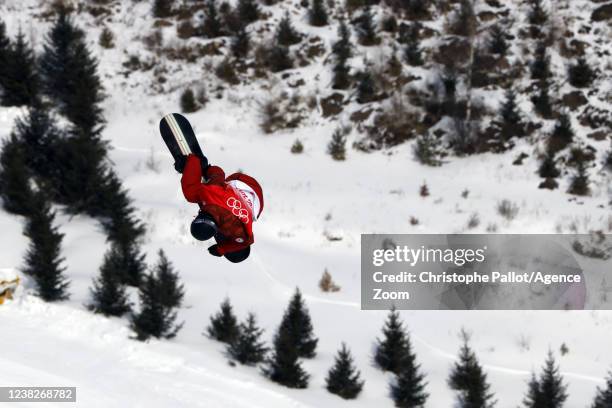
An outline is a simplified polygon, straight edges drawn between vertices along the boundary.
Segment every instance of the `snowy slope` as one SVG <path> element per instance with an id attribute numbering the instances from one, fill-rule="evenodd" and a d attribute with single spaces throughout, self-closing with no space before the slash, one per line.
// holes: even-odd
<path id="1" fill-rule="evenodd" d="M 610 227 L 610 181 L 604 174 L 594 183 L 592 197 L 576 199 L 564 193 L 565 186 L 555 191 L 538 190 L 535 174 L 538 165 L 526 140 L 506 155 L 487 154 L 453 160 L 439 168 L 426 168 L 414 162 L 409 144 L 384 152 L 368 154 L 350 150 L 346 163 L 333 162 L 324 151 L 335 124 L 314 118 L 295 131 L 264 135 L 258 127 L 260 103 L 267 97 L 265 91 L 249 85 L 223 91 L 223 99 L 212 98 L 204 110 L 188 116 L 208 157 L 229 171 L 240 169 L 258 178 L 265 190 L 266 206 L 261 220 L 255 225 L 256 247 L 248 261 L 236 265 L 208 256 L 205 245 L 192 241 L 187 228 L 198 208 L 185 202 L 168 153 L 157 133 L 157 122 L 164 113 L 179 110 L 178 99 L 184 85 L 217 80 L 199 64 L 167 63 L 168 79 L 163 95 L 157 92 L 150 72 L 135 72 L 125 77 L 121 65 L 131 53 L 148 54 L 135 39 L 152 29 L 146 3 L 118 2 L 117 12 L 108 24 L 117 35 L 117 47 L 107 51 L 95 46 L 108 97 L 103 105 L 108 123 L 104 135 L 112 144 L 111 156 L 147 227 L 146 248 L 150 265 L 154 263 L 157 250 L 162 247 L 179 272 L 186 289 L 185 307 L 178 312 L 185 328 L 171 341 L 141 343 L 131 340 L 126 319 L 107 319 L 85 311 L 92 278 L 96 276 L 106 245 L 96 222 L 84 217 L 58 216 L 71 286 L 71 300 L 57 304 L 44 304 L 30 294 L 27 280 L 16 300 L 0 307 L 1 385 L 57 385 L 78 387 L 78 407 L 134 406 L 161 407 L 393 407 L 388 395 L 389 376 L 371 366 L 372 350 L 386 313 L 359 310 L 359 241 L 361 233 L 428 233 L 467 232 L 468 218 L 477 212 L 481 224 L 469 232 L 483 232 L 494 224 L 499 232 L 539 233 L 571 230 L 572 223 L 581 231 Z M 460 343 L 458 333 L 463 326 L 473 334 L 473 343 L 502 408 L 520 405 L 530 371 L 539 369 L 549 349 L 557 351 L 564 342 L 571 352 L 558 358 L 570 391 L 567 407 L 587 407 L 612 362 L 608 354 L 612 312 L 402 312 L 429 383 L 429 408 L 451 407 L 454 398 L 445 381 Z M 240 318 L 255 311 L 269 341 L 281 318 L 284 306 L 297 285 L 305 295 L 319 342 L 317 357 L 303 362 L 312 379 L 308 390 L 291 390 L 266 381 L 256 368 L 229 367 L 221 345 L 201 335 L 211 315 L 225 296 L 230 297 Z M 367 383 L 358 400 L 346 402 L 324 390 L 325 375 L 342 340 L 347 342 Z M 0 2 L 0 11 L 12 34 L 20 24 L 39 47 L 49 22 L 29 19 L 38 12 L 38 0 Z M 23 220 L 0 211 L 0 268 L 19 268 L 27 243 L 21 232 Z M 506 197 L 521 206 L 518 218 L 509 223 L 497 214 L 496 204 Z M 316 285 L 325 267 L 343 289 L 336 294 L 322 294 Z M 6 138 L 20 109 L 0 109 L 0 138 Z M 101 29 L 86 14 L 83 21 L 93 46 Z M 297 137 L 305 144 L 305 154 L 293 156 L 288 150 Z M 300 72 L 310 81 L 325 68 L 311 67 Z M 511 164 L 521 151 L 531 154 L 522 167 Z M 425 180 L 432 195 L 423 199 L 417 192 Z M 331 39 L 334 29 L 323 28 L 320 35 Z M 167 42 L 173 42 L 174 28 L 167 28 Z M 342 237 L 341 241 L 328 241 L 327 234 Z M 417 226 L 410 225 L 411 216 L 420 220 Z M 145 163 L 157 162 L 157 172 Z M 468 198 L 460 197 L 467 188 Z"/>

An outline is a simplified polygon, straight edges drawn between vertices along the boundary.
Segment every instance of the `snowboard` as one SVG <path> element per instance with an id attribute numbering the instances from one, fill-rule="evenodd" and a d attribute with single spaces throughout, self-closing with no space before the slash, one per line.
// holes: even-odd
<path id="1" fill-rule="evenodd" d="M 160 132 L 164 141 L 175 161 L 179 160 L 182 156 L 186 156 L 192 153 L 203 160 L 204 156 L 193 130 L 188 120 L 180 114 L 176 113 L 172 113 L 163 117 L 160 123 Z"/>

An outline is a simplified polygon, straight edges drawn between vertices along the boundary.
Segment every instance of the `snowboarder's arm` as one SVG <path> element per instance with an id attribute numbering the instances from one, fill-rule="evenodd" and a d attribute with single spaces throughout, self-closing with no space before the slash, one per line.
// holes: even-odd
<path id="1" fill-rule="evenodd" d="M 209 166 L 207 169 L 206 173 L 206 177 L 208 181 L 208 184 L 212 184 L 223 185 L 225 181 L 225 175 L 224 170 L 217 166 Z"/>
<path id="2" fill-rule="evenodd" d="M 187 158 L 187 161 L 184 168 L 181 180 L 182 191 L 187 201 L 194 203 L 199 202 L 199 195 L 202 185 L 201 178 L 202 180 L 202 172 L 199 158 L 191 153 Z"/>

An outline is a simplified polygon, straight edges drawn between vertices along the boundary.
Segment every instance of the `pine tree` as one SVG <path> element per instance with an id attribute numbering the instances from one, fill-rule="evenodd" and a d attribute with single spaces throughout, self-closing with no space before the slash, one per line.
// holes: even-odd
<path id="1" fill-rule="evenodd" d="M 26 41 L 25 36 L 21 30 L 20 30 L 15 41 L 8 54 L 8 59 L 3 61 L 2 63 L 5 76 L 2 80 L 3 85 L 2 100 L 2 104 L 6 106 L 13 106 L 32 105 L 38 97 L 39 89 L 39 81 L 36 69 L 36 63 L 34 53 L 31 47 Z"/>
<path id="2" fill-rule="evenodd" d="M 364 382 L 360 378 L 360 373 L 356 368 L 351 353 L 344 342 L 341 348 L 338 352 L 333 367 L 331 367 L 326 378 L 326 387 L 329 392 L 337 395 L 345 399 L 353 399 L 357 397 L 363 388 Z"/>
<path id="3" fill-rule="evenodd" d="M 529 21 L 531 25 L 537 26 L 541 26 L 545 24 L 548 20 L 548 16 L 542 5 L 542 0 L 529 0 L 531 9 L 528 16 Z"/>
<path id="4" fill-rule="evenodd" d="M 563 379 L 556 364 L 553 353 L 550 350 L 542 372 L 538 380 L 533 375 L 528 387 L 528 392 L 524 402 L 525 407 L 530 408 L 562 408 L 568 396 L 566 392 L 567 386 L 563 383 Z"/>
<path id="5" fill-rule="evenodd" d="M 263 330 L 258 327 L 256 321 L 254 314 L 249 313 L 245 322 L 240 323 L 237 336 L 231 341 L 227 348 L 229 356 L 241 364 L 249 365 L 253 365 L 263 361 L 268 350 L 264 343 L 260 340 Z"/>
<path id="6" fill-rule="evenodd" d="M 216 0 L 207 0 L 205 7 L 205 16 L 201 30 L 202 34 L 205 38 L 216 38 L 223 35 L 222 26 L 217 7 Z"/>
<path id="7" fill-rule="evenodd" d="M 69 299 L 68 291 L 69 283 L 63 274 L 66 269 L 61 265 L 65 262 L 61 255 L 61 243 L 63 236 L 53 225 L 55 213 L 51 211 L 49 204 L 46 200 L 43 193 L 35 193 L 32 208 L 26 224 L 24 235 L 31 240 L 25 256 L 25 265 L 23 269 L 23 273 L 32 277 L 35 281 L 37 294 L 45 301 L 55 301 Z"/>
<path id="8" fill-rule="evenodd" d="M 346 137 L 345 133 L 342 129 L 338 128 L 333 132 L 331 140 L 327 147 L 327 152 L 331 155 L 334 160 L 338 161 L 342 161 L 346 159 Z"/>
<path id="9" fill-rule="evenodd" d="M 87 47 L 83 31 L 76 27 L 72 20 L 64 11 L 60 11 L 57 19 L 45 41 L 43 53 L 40 60 L 40 66 L 45 93 L 59 106 L 60 112 L 68 118 L 74 125 L 76 133 L 81 133 L 90 138 L 100 134 L 104 121 L 100 104 L 103 98 L 101 81 L 97 73 L 97 62 Z M 91 143 L 100 143 L 96 139 Z"/>
<path id="10" fill-rule="evenodd" d="M 152 7 L 153 16 L 157 18 L 164 18 L 168 17 L 172 15 L 172 0 L 154 0 L 153 3 L 153 9 Z"/>
<path id="11" fill-rule="evenodd" d="M 407 63 L 413 66 L 420 66 L 424 63 L 420 46 L 419 34 L 420 30 L 420 24 L 415 22 L 410 27 L 406 34 L 403 37 L 403 42 L 405 42 L 404 55 Z"/>
<path id="12" fill-rule="evenodd" d="M 399 371 L 395 382 L 391 386 L 391 394 L 396 407 L 407 408 L 423 407 L 429 395 L 424 391 L 427 384 L 425 381 L 425 375 L 420 372 L 420 365 L 416 363 L 416 355 L 413 353 L 409 338 L 407 336 L 406 341 L 407 345 L 406 352 L 399 366 Z"/>
<path id="13" fill-rule="evenodd" d="M 531 65 L 531 75 L 532 79 L 543 80 L 549 79 L 551 75 L 550 66 L 550 59 L 547 47 L 546 42 L 542 41 L 538 43 L 535 53 L 535 58 Z"/>
<path id="14" fill-rule="evenodd" d="M 185 113 L 192 113 L 197 111 L 199 107 L 196 101 L 195 95 L 191 88 L 187 88 L 181 93 L 180 100 L 181 111 Z"/>
<path id="15" fill-rule="evenodd" d="M 514 136 L 522 136 L 522 129 L 521 116 L 519 112 L 516 100 L 516 94 L 512 88 L 509 88 L 505 94 L 505 99 L 500 109 L 500 113 L 502 124 L 501 134 L 504 139 L 508 139 Z"/>
<path id="16" fill-rule="evenodd" d="M 506 33 L 500 24 L 496 24 L 492 26 L 490 32 L 490 36 L 488 46 L 489 51 L 494 54 L 497 54 L 501 56 L 506 56 L 509 47 Z"/>
<path id="17" fill-rule="evenodd" d="M 350 39 L 350 31 L 344 20 L 342 20 L 339 25 L 338 34 L 339 39 L 333 44 L 332 49 L 335 59 L 335 64 L 333 68 L 333 72 L 332 89 L 346 89 L 351 85 L 350 68 L 347 63 L 348 59 L 352 56 L 352 45 Z"/>
<path id="18" fill-rule="evenodd" d="M 293 68 L 293 61 L 290 55 L 289 47 L 280 45 L 274 45 L 269 51 L 268 58 L 267 62 L 273 72 L 280 72 L 289 69 Z"/>
<path id="19" fill-rule="evenodd" d="M 274 338 L 274 349 L 271 357 L 268 358 L 267 365 L 263 370 L 264 374 L 271 380 L 287 387 L 292 388 L 307 388 L 309 376 L 303 369 L 298 359 L 299 355 L 298 348 L 295 342 L 294 336 L 289 327 L 281 324 Z"/>
<path id="20" fill-rule="evenodd" d="M 25 152 L 23 143 L 13 134 L 11 137 L 3 142 L 0 154 L 0 195 L 3 207 L 8 212 L 20 215 L 29 215 L 33 208 L 33 192 L 30 184 L 31 172 L 27 164 L 28 157 Z"/>
<path id="21" fill-rule="evenodd" d="M 131 314 L 131 327 L 136 335 L 136 339 L 143 341 L 152 337 L 169 339 L 175 337 L 184 323 L 176 324 L 177 314 L 175 309 L 181 305 L 183 294 L 182 286 L 178 282 L 178 276 L 173 271 L 163 252 L 159 251 L 160 260 L 156 266 L 149 274 L 145 275 L 139 289 L 140 312 Z"/>
<path id="22" fill-rule="evenodd" d="M 96 313 L 101 313 L 107 316 L 122 316 L 130 311 L 130 306 L 125 288 L 121 282 L 121 278 L 125 272 L 121 270 L 121 265 L 117 260 L 120 256 L 118 248 L 113 245 L 105 255 L 102 266 L 100 268 L 100 274 L 98 278 L 93 281 L 93 288 L 91 289 L 92 301 L 88 307 Z"/>
<path id="23" fill-rule="evenodd" d="M 40 103 L 36 102 L 30 107 L 25 115 L 16 119 L 13 132 L 15 136 L 23 145 L 24 150 L 27 151 L 26 160 L 28 166 L 32 173 L 37 176 L 39 182 L 43 181 L 50 183 L 53 178 L 57 168 L 56 163 L 56 142 L 63 136 L 45 107 Z"/>
<path id="24" fill-rule="evenodd" d="M 429 132 L 428 132 L 418 137 L 413 149 L 414 154 L 418 161 L 422 164 L 430 166 L 438 166 L 442 163 L 438 157 L 438 145 L 437 141 L 433 135 Z"/>
<path id="25" fill-rule="evenodd" d="M 555 162 L 554 152 L 548 151 L 541 162 L 538 172 L 539 176 L 543 178 L 555 178 L 559 176 L 560 172 L 556 166 L 556 160 Z"/>
<path id="26" fill-rule="evenodd" d="M 219 312 L 215 316 L 211 316 L 210 321 L 210 325 L 207 330 L 209 336 L 216 340 L 230 344 L 239 334 L 239 330 L 236 317 L 233 312 L 233 308 L 228 297 L 221 304 Z"/>
<path id="27" fill-rule="evenodd" d="M 362 104 L 372 102 L 376 97 L 377 92 L 376 85 L 368 67 L 361 73 L 359 81 L 357 85 L 357 102 Z"/>
<path id="28" fill-rule="evenodd" d="M 245 26 L 241 26 L 236 33 L 232 38 L 231 45 L 231 50 L 234 57 L 238 59 L 242 59 L 247 58 L 251 47 L 249 34 L 247 31 Z"/>
<path id="29" fill-rule="evenodd" d="M 313 26 L 317 26 L 319 27 L 327 25 L 329 20 L 327 11 L 324 4 L 323 0 L 311 0 L 311 6 L 309 10 L 309 23 Z"/>
<path id="30" fill-rule="evenodd" d="M 459 361 L 455 363 L 448 380 L 450 388 L 458 392 L 458 400 L 460 408 L 488 408 L 495 406 L 495 401 L 492 400 L 494 396 L 490 391 L 490 386 L 487 382 L 486 375 L 478 362 L 476 355 L 470 348 L 466 337 L 459 354 Z"/>
<path id="31" fill-rule="evenodd" d="M 288 12 L 286 12 L 283 17 L 280 21 L 277 28 L 276 35 L 276 44 L 287 47 L 300 42 L 301 40 L 301 35 L 297 32 L 293 26 L 290 16 Z"/>
<path id="32" fill-rule="evenodd" d="M 552 134 L 549 139 L 548 144 L 548 151 L 555 153 L 563 149 L 572 143 L 573 139 L 575 135 L 572 127 L 570 115 L 566 111 L 560 114 Z"/>
<path id="33" fill-rule="evenodd" d="M 383 340 L 378 339 L 374 357 L 374 360 L 378 367 L 384 371 L 390 371 L 397 374 L 401 372 L 402 363 L 407 355 L 410 351 L 409 346 L 409 342 L 401 320 L 398 311 L 393 307 L 390 311 L 382 331 L 384 336 Z"/>
<path id="34" fill-rule="evenodd" d="M 575 65 L 570 66 L 568 71 L 569 81 L 571 85 L 577 88 L 586 88 L 590 86 L 595 78 L 595 74 L 589 65 L 584 57 L 579 57 Z"/>
<path id="35" fill-rule="evenodd" d="M 376 34 L 376 25 L 374 21 L 374 17 L 372 13 L 371 9 L 368 5 L 356 21 L 357 25 L 358 37 L 360 45 L 369 46 L 374 45 L 378 43 L 379 39 Z"/>
<path id="36" fill-rule="evenodd" d="M 286 332 L 290 337 L 296 350 L 298 357 L 312 358 L 316 354 L 315 350 L 318 342 L 318 340 L 314 335 L 310 316 L 302 297 L 301 293 L 297 287 L 296 291 L 291 299 L 287 308 L 284 313 L 279 332 Z"/>
<path id="37" fill-rule="evenodd" d="M 238 0 L 237 10 L 238 14 L 240 20 L 242 25 L 247 25 L 258 20 L 260 17 L 260 10 L 255 0 Z"/>
<path id="38" fill-rule="evenodd" d="M 537 94 L 532 97 L 532 102 L 537 113 L 541 115 L 542 117 L 547 119 L 552 116 L 552 104 L 549 93 L 550 85 L 549 81 L 546 79 L 542 79 L 544 80 L 539 81 L 539 89 Z"/>
<path id="39" fill-rule="evenodd" d="M 12 47 L 10 40 L 6 33 L 6 27 L 4 22 L 0 20 L 0 61 L 4 61 L 5 63 L 0 64 L 0 97 L 4 91 L 5 86 L 7 81 L 9 77 L 9 72 L 7 69 L 9 65 L 8 61 L 10 61 L 10 55 Z M 0 98 L 0 102 L 4 103 L 3 102 L 2 98 Z"/>
<path id="40" fill-rule="evenodd" d="M 586 196 L 590 194 L 589 178 L 587 170 L 586 165 L 583 161 L 579 161 L 576 165 L 576 174 L 572 178 L 568 191 L 569 195 L 570 194 L 581 196 Z"/>
<path id="41" fill-rule="evenodd" d="M 607 379 L 606 384 L 606 388 L 602 389 L 598 387 L 597 392 L 592 408 L 612 408 L 612 373 L 610 373 Z"/>

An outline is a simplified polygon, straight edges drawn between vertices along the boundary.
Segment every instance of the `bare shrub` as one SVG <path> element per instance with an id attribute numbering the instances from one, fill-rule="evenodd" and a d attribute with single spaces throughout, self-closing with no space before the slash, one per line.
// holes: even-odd
<path id="1" fill-rule="evenodd" d="M 498 214 L 509 221 L 515 219 L 518 214 L 519 210 L 518 205 L 514 203 L 507 199 L 504 199 L 497 204 L 497 210 Z"/>
<path id="2" fill-rule="evenodd" d="M 319 282 L 319 288 L 324 292 L 337 292 L 341 289 L 333 280 L 331 275 L 328 271 L 326 268 Z"/>
<path id="3" fill-rule="evenodd" d="M 468 229 L 472 229 L 477 228 L 480 224 L 480 218 L 478 214 L 479 213 L 472 213 L 468 220 L 467 227 Z"/>
<path id="4" fill-rule="evenodd" d="M 273 95 L 267 100 L 260 105 L 260 117 L 261 115 L 260 128 L 267 134 L 273 133 L 279 130 L 297 128 L 304 119 L 305 115 L 304 99 L 297 93 L 290 95 L 285 91 L 277 95 Z"/>
<path id="5" fill-rule="evenodd" d="M 113 33 L 108 27 L 104 27 L 100 35 L 99 40 L 99 45 L 102 47 L 107 49 L 114 48 L 115 44 L 114 39 L 115 41 L 115 37 Z"/>
<path id="6" fill-rule="evenodd" d="M 302 143 L 299 139 L 296 139 L 292 146 L 291 147 L 291 153 L 295 154 L 299 154 L 303 153 L 304 147 Z"/>
<path id="7" fill-rule="evenodd" d="M 419 195 L 422 197 L 428 197 L 430 194 L 429 189 L 425 181 L 424 181 L 419 190 Z"/>
<path id="8" fill-rule="evenodd" d="M 419 225 L 419 221 L 417 217 L 411 216 L 409 222 L 410 220 L 410 224 L 413 226 Z"/>

